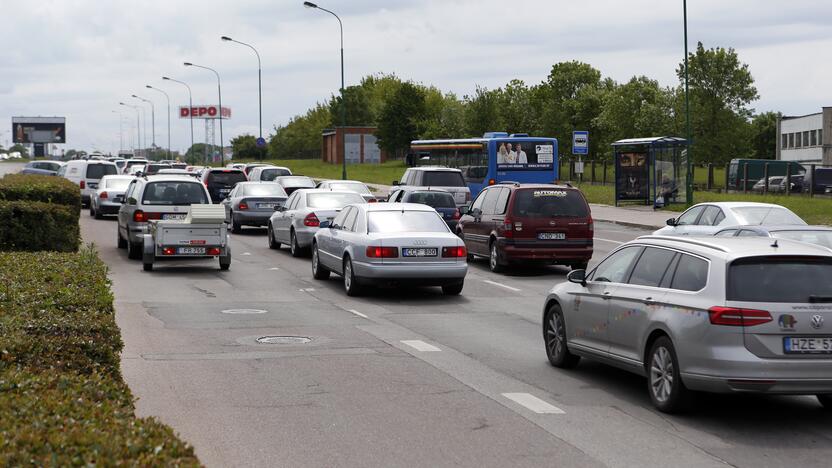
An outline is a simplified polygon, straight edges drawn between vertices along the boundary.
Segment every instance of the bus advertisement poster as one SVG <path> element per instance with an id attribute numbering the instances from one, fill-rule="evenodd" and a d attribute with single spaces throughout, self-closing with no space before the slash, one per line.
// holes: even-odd
<path id="1" fill-rule="evenodd" d="M 544 171 L 553 170 L 554 158 L 554 147 L 552 143 L 498 141 L 496 154 L 497 158 L 497 169 L 501 171 L 504 170 L 513 170 Z"/>
<path id="2" fill-rule="evenodd" d="M 618 167 L 616 184 L 617 192 L 616 196 L 617 200 L 645 200 L 649 198 L 649 167 L 647 163 L 647 153 L 618 153 L 616 163 Z"/>

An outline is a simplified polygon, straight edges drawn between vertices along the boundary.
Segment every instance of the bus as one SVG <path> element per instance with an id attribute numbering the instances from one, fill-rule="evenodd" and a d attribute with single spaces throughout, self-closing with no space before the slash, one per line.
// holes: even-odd
<path id="1" fill-rule="evenodd" d="M 527 134 L 510 134 L 503 132 L 487 132 L 481 138 L 434 140 L 415 140 L 411 142 L 411 150 L 408 158 L 416 165 L 427 165 L 457 168 L 461 170 L 473 198 L 485 187 L 504 181 L 512 181 L 522 183 L 555 183 L 558 178 L 558 143 L 556 138 L 531 137 Z"/>

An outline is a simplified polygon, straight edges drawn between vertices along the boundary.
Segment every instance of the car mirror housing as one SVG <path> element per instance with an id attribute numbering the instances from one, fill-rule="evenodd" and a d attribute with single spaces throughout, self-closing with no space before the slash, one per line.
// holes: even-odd
<path id="1" fill-rule="evenodd" d="M 460 207 L 459 206 L 459 211 L 460 215 L 465 215 L 469 213 L 470 211 L 470 207 L 469 205 L 465 205 Z"/>
<path id="2" fill-rule="evenodd" d="M 391 185 L 396 186 L 400 185 L 400 182 L 395 180 L 393 180 Z"/>
<path id="3" fill-rule="evenodd" d="M 331 222 L 327 220 L 320 222 L 319 227 L 321 229 L 327 229 L 332 227 Z"/>
<path id="4" fill-rule="evenodd" d="M 667 218 L 666 224 L 669 226 L 677 226 L 678 223 L 677 222 L 676 218 L 669 218 L 668 220 Z"/>
<path id="5" fill-rule="evenodd" d="M 573 270 L 568 273 L 567 278 L 568 281 L 574 283 L 579 284 L 585 287 L 586 285 L 586 270 L 580 269 L 576 269 L 578 270 Z"/>

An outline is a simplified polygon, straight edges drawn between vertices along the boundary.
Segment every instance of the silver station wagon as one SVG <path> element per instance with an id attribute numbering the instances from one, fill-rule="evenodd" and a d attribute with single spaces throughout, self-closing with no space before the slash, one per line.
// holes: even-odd
<path id="1" fill-rule="evenodd" d="M 678 238 L 648 235 L 625 244 L 611 253 L 593 271 L 573 270 L 567 277 L 569 281 L 555 286 L 546 299 L 543 316 L 543 333 L 547 356 L 554 367 L 573 368 L 582 357 L 594 359 L 646 376 L 651 400 L 660 411 L 673 412 L 687 408 L 692 391 L 815 395 L 826 409 L 832 408 L 832 253 L 826 248 L 789 240 L 754 237 L 738 238 Z"/>

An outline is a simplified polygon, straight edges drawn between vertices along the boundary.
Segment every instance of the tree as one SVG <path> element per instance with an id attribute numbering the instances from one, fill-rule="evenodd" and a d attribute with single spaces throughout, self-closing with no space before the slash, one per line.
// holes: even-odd
<path id="1" fill-rule="evenodd" d="M 410 146 L 411 141 L 417 138 L 422 130 L 420 127 L 424 121 L 426 112 L 425 107 L 425 92 L 411 82 L 404 82 L 390 100 L 386 102 L 381 112 L 376 135 L 379 139 L 378 145 L 384 150 L 401 156 Z"/>
<path id="2" fill-rule="evenodd" d="M 497 90 L 498 106 L 501 121 L 504 125 L 504 130 L 510 133 L 531 133 L 538 127 L 537 116 L 532 110 L 531 101 L 532 100 L 531 91 L 522 80 L 514 80 L 510 81 L 505 87 Z"/>
<path id="3" fill-rule="evenodd" d="M 21 144 L 13 144 L 8 150 L 9 153 L 18 152 L 20 153 L 22 157 L 28 157 L 28 151 L 27 147 Z"/>
<path id="4" fill-rule="evenodd" d="M 344 99 L 346 102 L 346 126 L 363 126 L 374 125 L 375 119 L 370 109 L 368 93 L 363 86 L 350 86 L 345 89 L 344 94 Z M 339 95 L 331 97 L 329 105 L 331 120 L 339 126 L 341 125 L 341 109 L 342 97 Z"/>
<path id="5" fill-rule="evenodd" d="M 664 136 L 676 133 L 674 126 L 674 91 L 669 88 L 662 88 L 657 81 L 643 76 L 632 78 L 629 82 L 614 87 L 604 96 L 601 112 L 596 120 L 605 140 L 600 143 L 606 147 L 618 139 L 656 136 Z"/>
<path id="6" fill-rule="evenodd" d="M 330 107 L 319 103 L 314 107 L 308 110 L 306 114 L 292 118 L 289 123 L 284 126 L 274 128 L 275 132 L 269 139 L 268 148 L 269 156 L 276 159 L 290 159 L 309 154 L 320 152 L 322 144 L 322 131 L 332 125 Z"/>
<path id="7" fill-rule="evenodd" d="M 256 142 L 256 136 L 248 134 L 244 134 L 236 137 L 231 140 L 231 144 L 235 160 L 236 159 L 263 159 L 265 151 L 257 147 Z"/>
<path id="8" fill-rule="evenodd" d="M 185 162 L 191 165 L 195 165 L 206 164 L 207 159 L 206 154 L 209 146 L 204 143 L 195 143 L 186 151 L 185 156 Z"/>
<path id="9" fill-rule="evenodd" d="M 772 112 L 765 112 L 754 116 L 751 122 L 751 145 L 754 158 L 761 159 L 775 159 L 776 155 L 777 133 L 777 121 L 783 114 Z"/>
<path id="10" fill-rule="evenodd" d="M 498 131 L 504 131 L 505 127 L 500 110 L 500 99 L 499 92 L 477 86 L 473 97 L 465 96 L 464 101 L 465 110 L 464 115 L 465 133 L 469 136 L 482 136 L 485 132 Z"/>

